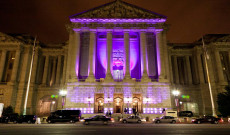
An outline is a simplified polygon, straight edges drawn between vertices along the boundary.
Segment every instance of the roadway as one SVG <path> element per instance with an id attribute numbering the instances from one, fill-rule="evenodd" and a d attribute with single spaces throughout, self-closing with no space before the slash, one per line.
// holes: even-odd
<path id="1" fill-rule="evenodd" d="M 105 125 L 100 124 L 84 125 L 80 123 L 76 123 L 74 124 L 38 124 L 40 125 L 32 124 L 0 124 L 0 135 L 73 135 L 71 134 L 78 135 L 133 135 L 160 135 L 158 134 L 167 135 L 230 135 L 230 124 L 174 124 L 154 124 L 150 123 L 136 124 L 124 124 L 120 123 Z"/>

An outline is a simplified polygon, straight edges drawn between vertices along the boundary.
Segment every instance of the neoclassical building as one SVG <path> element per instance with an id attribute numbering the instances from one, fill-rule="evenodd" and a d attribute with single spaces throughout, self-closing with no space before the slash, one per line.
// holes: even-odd
<path id="1" fill-rule="evenodd" d="M 124 108 L 128 108 L 129 112 L 132 113 L 133 108 L 138 112 L 149 115 L 155 114 L 160 115 L 163 109 L 175 109 L 175 98 L 172 94 L 172 90 L 179 90 L 180 110 L 190 110 L 197 114 L 211 114 L 211 103 L 208 85 L 203 49 L 201 39 L 192 43 L 184 44 L 168 43 L 166 37 L 168 26 L 166 23 L 167 17 L 122 1 L 117 0 L 112 2 L 81 13 L 70 16 L 70 23 L 66 26 L 69 33 L 69 40 L 62 44 L 44 44 L 40 42 L 36 42 L 35 52 L 29 94 L 27 109 L 28 114 L 46 115 L 57 109 L 79 109 L 85 114 L 103 113 L 110 111 L 113 113 L 120 113 L 124 112 Z M 30 36 L 22 34 L 10 34 L 0 33 L 0 95 L 0 102 L 7 106 L 12 105 L 16 112 L 22 113 L 24 103 L 27 84 L 33 50 L 33 44 L 34 38 Z M 216 108 L 216 97 L 219 92 L 223 92 L 223 90 L 230 80 L 230 35 L 226 34 L 210 34 L 204 36 L 205 45 L 209 56 L 207 60 L 213 95 Z M 61 90 L 67 91 L 67 95 L 64 96 L 58 95 Z"/>

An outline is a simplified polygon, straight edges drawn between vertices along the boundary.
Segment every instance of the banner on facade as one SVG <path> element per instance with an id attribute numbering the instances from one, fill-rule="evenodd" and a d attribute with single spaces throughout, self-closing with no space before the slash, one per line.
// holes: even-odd
<path id="1" fill-rule="evenodd" d="M 4 104 L 2 103 L 0 103 L 0 118 L 2 116 Z"/>

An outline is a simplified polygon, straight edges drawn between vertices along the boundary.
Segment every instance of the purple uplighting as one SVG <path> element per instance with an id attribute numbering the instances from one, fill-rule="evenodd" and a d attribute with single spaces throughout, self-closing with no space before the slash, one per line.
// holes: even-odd
<path id="1" fill-rule="evenodd" d="M 101 19 L 103 18 L 99 19 L 83 18 L 74 18 L 69 20 L 72 22 L 77 23 L 77 22 L 84 23 L 96 22 L 105 23 L 123 23 L 127 22 L 140 23 L 146 22 L 151 23 L 163 23 L 167 20 L 165 19 L 160 18 L 156 19 Z"/>

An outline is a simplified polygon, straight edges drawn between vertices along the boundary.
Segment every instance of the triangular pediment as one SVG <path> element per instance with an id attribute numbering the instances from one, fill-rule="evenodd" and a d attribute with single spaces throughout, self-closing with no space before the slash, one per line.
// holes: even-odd
<path id="1" fill-rule="evenodd" d="M 15 38 L 4 33 L 0 32 L 0 42 L 21 42 L 19 40 Z"/>
<path id="2" fill-rule="evenodd" d="M 136 6 L 122 1 L 121 0 L 117 0 L 112 2 L 89 10 L 69 17 L 72 19 L 75 18 L 105 18 L 112 19 L 116 18 L 123 19 L 154 19 L 161 18 L 165 18 L 167 17 L 153 12 Z"/>

